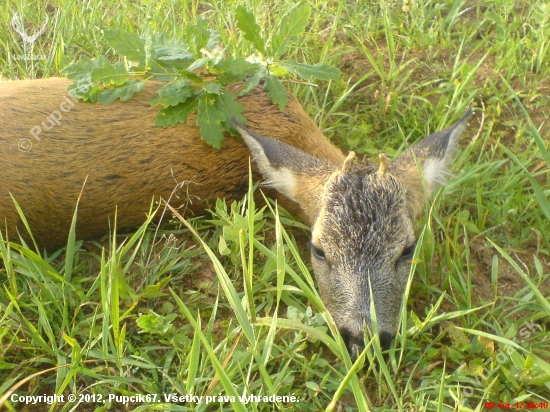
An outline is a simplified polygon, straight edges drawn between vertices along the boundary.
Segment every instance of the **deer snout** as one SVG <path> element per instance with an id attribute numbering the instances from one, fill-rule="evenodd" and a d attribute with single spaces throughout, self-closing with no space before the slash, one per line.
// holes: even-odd
<path id="1" fill-rule="evenodd" d="M 354 362 L 365 348 L 364 339 L 363 333 L 354 333 L 350 331 L 350 330 L 346 328 L 341 328 L 340 332 L 352 360 Z"/>
<path id="2" fill-rule="evenodd" d="M 363 333 L 352 333 L 348 328 L 342 328 L 340 332 L 345 343 L 349 353 L 352 361 L 355 361 L 365 348 L 364 336 Z M 391 344 L 395 337 L 396 334 L 385 331 L 380 331 L 379 335 L 381 350 L 385 351 L 391 348 Z"/>
<path id="3" fill-rule="evenodd" d="M 384 351 L 390 349 L 391 344 L 395 337 L 395 334 L 389 333 L 391 332 L 381 331 L 379 335 L 381 348 Z"/>

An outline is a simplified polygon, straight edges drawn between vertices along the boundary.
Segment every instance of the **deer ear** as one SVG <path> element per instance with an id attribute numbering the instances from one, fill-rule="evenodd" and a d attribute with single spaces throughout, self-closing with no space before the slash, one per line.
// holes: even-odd
<path id="1" fill-rule="evenodd" d="M 463 115 L 461 119 L 452 125 L 417 142 L 390 164 L 390 172 L 404 182 L 415 209 L 421 208 L 425 197 L 420 178 L 419 167 L 421 170 L 428 196 L 432 194 L 444 183 L 456 154 L 460 137 L 466 128 L 469 119 L 474 112 L 470 109 Z"/>
<path id="2" fill-rule="evenodd" d="M 316 206 L 314 199 L 317 194 L 321 192 L 328 177 L 336 167 L 326 160 L 316 158 L 299 149 L 277 140 L 262 136 L 249 130 L 237 121 L 233 119 L 236 128 L 241 135 L 260 171 L 266 180 L 264 185 L 272 187 L 290 199 L 298 203 L 310 218 L 315 214 Z"/>

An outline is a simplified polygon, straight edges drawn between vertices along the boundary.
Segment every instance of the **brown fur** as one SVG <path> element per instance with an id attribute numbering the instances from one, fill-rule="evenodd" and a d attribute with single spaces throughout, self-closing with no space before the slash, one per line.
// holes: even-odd
<path id="1" fill-rule="evenodd" d="M 152 124 L 159 109 L 149 104 L 159 85 L 152 83 L 126 103 L 118 101 L 111 105 L 78 103 L 62 116 L 60 125 L 41 132 L 39 142 L 30 133 L 31 128 L 42 123 L 67 97 L 68 79 L 52 78 L 44 80 L 0 82 L 0 219 L 6 222 L 10 240 L 17 240 L 16 228 L 21 234 L 25 231 L 11 199 L 10 192 L 22 208 L 39 245 L 50 248 L 62 246 L 66 241 L 77 200 L 87 177 L 78 211 L 77 238 L 88 238 L 106 233 L 117 209 L 117 228 L 140 225 L 144 221 L 152 199 L 168 198 L 178 182 L 188 182 L 179 192 L 179 198 L 171 201 L 174 206 L 186 205 L 189 213 L 203 213 L 210 199 L 240 199 L 248 187 L 248 165 L 250 153 L 239 138 L 227 137 L 221 150 L 212 149 L 202 141 L 193 115 L 186 124 L 165 129 Z M 325 159 L 332 163 L 341 163 L 344 158 L 341 152 L 329 143 L 293 96 L 282 111 L 272 104 L 261 89 L 255 89 L 238 101 L 245 106 L 246 127 L 253 131 L 290 144 L 315 157 Z M 26 153 L 17 147 L 21 138 L 29 139 L 34 146 Z M 287 208 L 293 203 L 279 196 Z"/>

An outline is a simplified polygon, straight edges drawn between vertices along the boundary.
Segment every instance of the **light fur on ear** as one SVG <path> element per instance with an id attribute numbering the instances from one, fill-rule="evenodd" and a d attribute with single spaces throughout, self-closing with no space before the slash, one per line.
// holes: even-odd
<path id="1" fill-rule="evenodd" d="M 389 165 L 390 172 L 401 180 L 407 188 L 410 198 L 416 209 L 420 208 L 425 199 L 419 168 L 420 167 L 428 196 L 432 195 L 445 181 L 455 157 L 460 137 L 466 128 L 473 111 L 470 109 L 463 115 L 461 119 L 452 125 L 421 140 L 411 147 Z"/>
<path id="2" fill-rule="evenodd" d="M 299 204 L 307 216 L 308 220 L 312 220 L 318 211 L 319 206 L 318 198 L 330 174 L 335 170 L 336 166 L 325 160 L 316 158 L 301 150 L 277 140 L 262 136 L 247 129 L 237 121 L 233 119 L 236 128 L 243 138 L 252 155 L 254 160 L 265 179 L 264 185 L 272 187 L 285 196 Z"/>
<path id="3" fill-rule="evenodd" d="M 296 201 L 294 194 L 296 186 L 296 180 L 294 175 L 288 168 L 281 164 L 275 159 L 269 159 L 267 153 L 276 151 L 275 144 L 283 145 L 283 143 L 274 141 L 271 143 L 265 138 L 247 129 L 241 124 L 234 120 L 235 127 L 243 138 L 250 151 L 255 162 L 266 180 L 263 184 L 269 187 L 273 187 L 290 199 Z"/>

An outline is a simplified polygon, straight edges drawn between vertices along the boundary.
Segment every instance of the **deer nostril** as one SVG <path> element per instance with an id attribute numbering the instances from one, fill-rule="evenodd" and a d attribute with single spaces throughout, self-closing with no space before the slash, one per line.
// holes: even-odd
<path id="1" fill-rule="evenodd" d="M 355 362 L 364 349 L 365 348 L 364 344 L 362 344 L 353 343 L 350 348 L 348 345 L 348 349 L 352 361 Z"/>
<path id="2" fill-rule="evenodd" d="M 365 346 L 364 343 L 363 334 L 357 335 L 354 334 L 347 329 L 343 328 L 340 332 L 349 353 L 352 361 L 356 360 L 363 350 Z"/>
<path id="3" fill-rule="evenodd" d="M 382 331 L 380 333 L 380 341 L 381 347 L 383 351 L 390 349 L 392 341 L 394 340 L 396 334 L 392 334 L 388 332 Z"/>
<path id="4" fill-rule="evenodd" d="M 350 330 L 346 328 L 342 328 L 340 332 L 349 353 L 352 361 L 356 361 L 359 356 L 365 348 L 364 338 L 364 334 L 353 334 Z M 392 343 L 396 335 L 382 330 L 379 334 L 381 350 L 384 351 L 390 349 Z M 384 358 L 386 359 L 387 354 L 384 354 Z"/>

